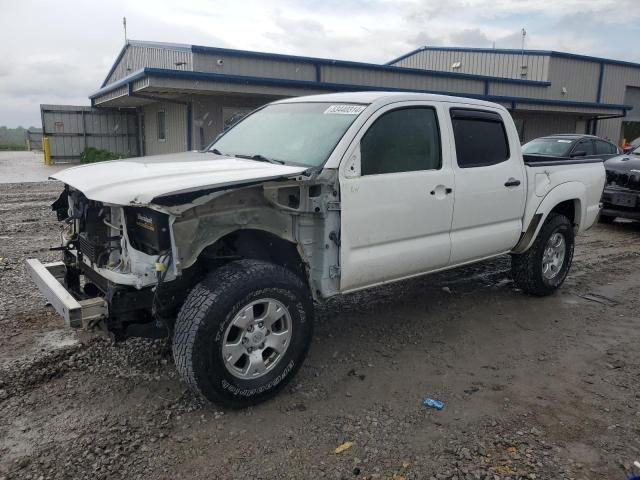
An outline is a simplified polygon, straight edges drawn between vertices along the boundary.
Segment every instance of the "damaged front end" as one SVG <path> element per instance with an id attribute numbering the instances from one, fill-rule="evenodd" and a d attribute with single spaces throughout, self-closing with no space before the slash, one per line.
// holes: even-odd
<path id="1" fill-rule="evenodd" d="M 169 326 L 163 319 L 172 317 L 179 306 L 178 296 L 171 291 L 181 286 L 173 260 L 171 228 L 172 216 L 144 207 L 123 207 L 90 200 L 81 192 L 67 187 L 52 206 L 61 224 L 61 246 L 54 249 L 62 251 L 62 261 L 46 265 L 31 259 L 27 264 L 33 278 L 50 302 L 71 327 L 95 328 L 99 327 L 121 337 L 135 336 L 156 337 L 167 336 Z"/>
<path id="2" fill-rule="evenodd" d="M 67 185 L 52 207 L 61 223 L 61 246 L 54 248 L 62 251 L 62 261 L 46 265 L 31 259 L 27 264 L 34 280 L 53 306 L 66 320 L 69 327 L 100 328 L 120 338 L 135 336 L 158 338 L 171 335 L 178 311 L 191 289 L 210 272 L 231 261 L 243 258 L 260 259 L 280 265 L 294 272 L 309 286 L 311 294 L 318 300 L 339 292 L 340 207 L 335 172 L 327 171 L 312 179 L 306 177 L 230 186 L 155 198 L 147 204 L 122 206 L 90 199 L 82 192 Z"/>

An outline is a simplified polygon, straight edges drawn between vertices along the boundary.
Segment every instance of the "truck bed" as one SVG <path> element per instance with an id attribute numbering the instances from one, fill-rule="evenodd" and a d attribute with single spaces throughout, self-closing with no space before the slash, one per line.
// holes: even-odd
<path id="1" fill-rule="evenodd" d="M 601 163 L 605 160 L 598 158 L 565 157 L 555 157 L 543 155 L 525 154 L 523 156 L 524 163 L 528 166 L 533 166 L 537 167 L 542 166 L 555 166 L 581 164 Z"/>

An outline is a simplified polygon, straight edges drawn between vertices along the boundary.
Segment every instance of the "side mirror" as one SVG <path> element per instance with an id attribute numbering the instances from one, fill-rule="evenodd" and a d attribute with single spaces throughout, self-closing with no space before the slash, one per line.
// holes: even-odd
<path id="1" fill-rule="evenodd" d="M 587 155 L 586 151 L 581 150 L 571 153 L 570 156 L 571 158 L 578 157 L 584 157 Z"/>

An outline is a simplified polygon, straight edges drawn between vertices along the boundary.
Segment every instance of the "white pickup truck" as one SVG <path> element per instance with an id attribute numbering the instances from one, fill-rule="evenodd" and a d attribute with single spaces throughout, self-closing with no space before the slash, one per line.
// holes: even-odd
<path id="1" fill-rule="evenodd" d="M 237 408 L 264 400 L 286 385 L 303 362 L 312 338 L 314 303 L 338 295 L 511 253 L 514 280 L 521 289 L 533 295 L 549 295 L 563 283 L 572 262 L 575 234 L 592 226 L 597 217 L 605 179 L 603 162 L 591 159 L 552 160 L 522 156 L 517 132 L 508 110 L 497 104 L 471 99 L 412 93 L 363 92 L 294 98 L 275 102 L 254 111 L 218 138 L 204 151 L 108 162 L 70 168 L 53 176 L 65 184 L 64 191 L 52 207 L 64 226 L 61 262 L 45 265 L 34 259 L 27 261 L 33 279 L 70 327 L 100 327 L 121 339 L 129 336 L 172 337 L 175 363 L 184 381 L 208 400 Z"/>

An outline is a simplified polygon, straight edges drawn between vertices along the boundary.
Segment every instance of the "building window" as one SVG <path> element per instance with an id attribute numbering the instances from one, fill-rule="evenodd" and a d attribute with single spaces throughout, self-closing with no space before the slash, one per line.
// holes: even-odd
<path id="1" fill-rule="evenodd" d="M 162 110 L 157 112 L 157 137 L 159 141 L 166 141 L 166 129 L 165 116 L 165 112 L 166 111 Z"/>
<path id="2" fill-rule="evenodd" d="M 435 111 L 431 108 L 406 108 L 385 113 L 376 120 L 363 137 L 361 141 L 361 175 L 368 175 L 439 169 L 441 165 L 441 152 L 439 131 Z"/>
<path id="3" fill-rule="evenodd" d="M 498 113 L 476 110 L 452 109 L 451 114 L 455 140 L 457 163 L 460 168 L 468 168 L 488 166 L 498 164 L 510 159 L 508 140 L 502 119 Z"/>

